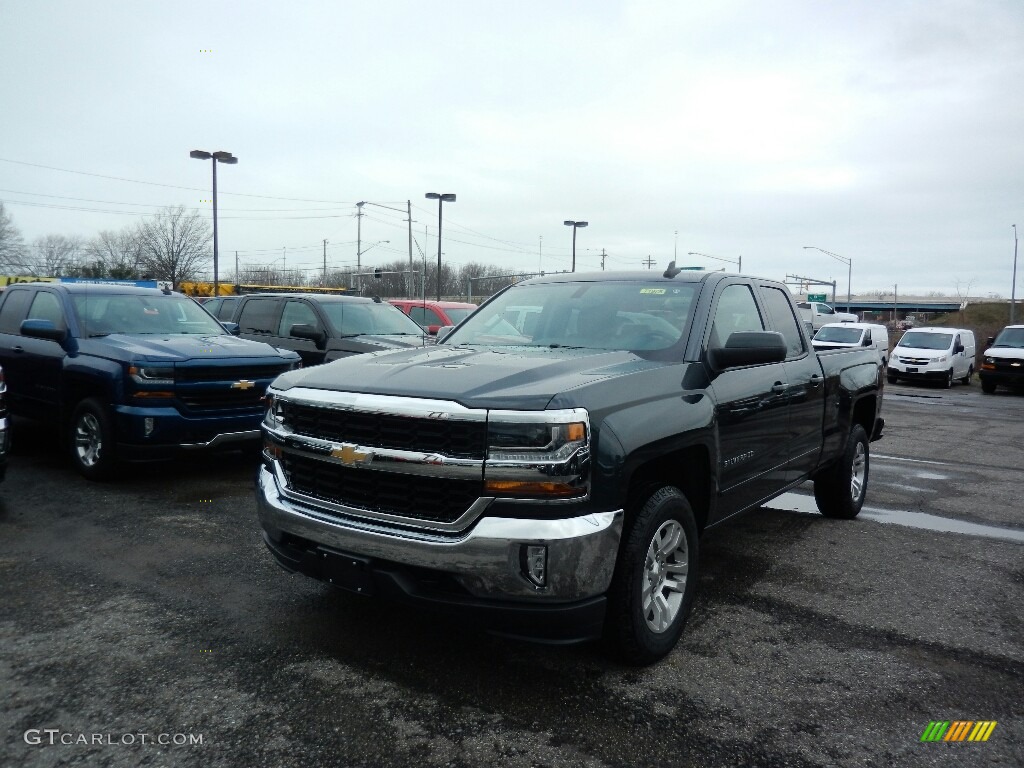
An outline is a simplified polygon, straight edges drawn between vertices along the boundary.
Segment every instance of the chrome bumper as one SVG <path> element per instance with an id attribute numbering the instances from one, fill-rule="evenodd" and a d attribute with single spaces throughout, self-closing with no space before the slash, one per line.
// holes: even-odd
<path id="1" fill-rule="evenodd" d="M 451 574 L 473 596 L 486 599 L 529 600 L 554 603 L 583 600 L 606 593 L 613 575 L 623 523 L 623 510 L 552 520 L 482 516 L 471 529 L 459 536 L 412 532 L 385 527 L 372 522 L 333 516 L 283 498 L 274 476 L 262 466 L 257 479 L 258 515 L 270 539 L 279 540 L 283 532 L 348 553 Z M 546 587 L 537 588 L 523 575 L 520 556 L 523 544 L 547 545 L 548 550 Z"/>
<path id="2" fill-rule="evenodd" d="M 216 448 L 221 445 L 237 442 L 252 441 L 258 441 L 261 435 L 260 429 L 238 432 L 218 434 L 209 441 L 197 443 L 188 443 L 180 444 L 179 448 L 190 450 L 200 450 Z"/>

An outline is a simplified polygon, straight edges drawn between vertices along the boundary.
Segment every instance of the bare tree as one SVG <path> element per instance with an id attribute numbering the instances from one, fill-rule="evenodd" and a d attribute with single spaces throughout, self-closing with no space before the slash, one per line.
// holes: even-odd
<path id="1" fill-rule="evenodd" d="M 25 260 L 26 265 L 33 275 L 50 277 L 67 276 L 76 271 L 79 265 L 82 245 L 80 238 L 52 234 L 37 238 L 33 243 L 30 251 Z"/>
<path id="2" fill-rule="evenodd" d="M 197 278 L 211 260 L 210 242 L 212 237 L 210 226 L 196 211 L 189 213 L 184 206 L 165 207 L 150 220 L 142 223 L 139 230 L 141 242 L 141 261 L 146 272 L 156 279 L 170 281 L 176 288 L 180 282 Z"/>
<path id="3" fill-rule="evenodd" d="M 23 264 L 25 247 L 20 230 L 14 225 L 12 217 L 6 211 L 4 204 L 0 200 L 0 266 L 6 274 L 22 274 L 25 270 Z"/>
<path id="4" fill-rule="evenodd" d="M 127 227 L 116 232 L 102 231 L 85 245 L 82 271 L 90 273 L 83 276 L 128 279 L 137 278 L 143 251 L 141 227 Z"/>
<path id="5" fill-rule="evenodd" d="M 973 278 L 962 285 L 962 281 L 958 278 L 955 283 L 956 287 L 956 294 L 960 302 L 959 311 L 960 323 L 963 324 L 963 312 L 969 296 L 972 285 L 976 278 Z"/>

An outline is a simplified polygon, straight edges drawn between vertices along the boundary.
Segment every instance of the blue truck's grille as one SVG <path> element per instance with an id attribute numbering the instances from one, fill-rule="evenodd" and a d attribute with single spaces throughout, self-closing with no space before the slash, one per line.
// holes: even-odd
<path id="1" fill-rule="evenodd" d="M 284 401 L 284 423 L 297 434 L 338 442 L 349 442 L 367 446 L 434 453 L 453 458 L 484 459 L 487 427 L 483 422 L 468 422 L 419 418 L 317 407 Z"/>
<path id="2" fill-rule="evenodd" d="M 197 411 L 246 408 L 250 409 L 262 407 L 266 387 L 258 385 L 246 390 L 231 389 L 226 387 L 213 390 L 209 389 L 179 393 L 179 399 L 191 410 Z"/>
<path id="3" fill-rule="evenodd" d="M 272 379 L 291 369 L 291 364 L 231 366 L 180 366 L 176 368 L 176 381 L 184 382 L 228 381 Z"/>
<path id="4" fill-rule="evenodd" d="M 392 473 L 344 467 L 332 462 L 286 453 L 282 460 L 285 475 L 292 490 L 318 499 L 363 509 L 427 521 L 449 523 L 458 519 L 481 495 L 482 482 L 413 475 L 396 475 Z"/>

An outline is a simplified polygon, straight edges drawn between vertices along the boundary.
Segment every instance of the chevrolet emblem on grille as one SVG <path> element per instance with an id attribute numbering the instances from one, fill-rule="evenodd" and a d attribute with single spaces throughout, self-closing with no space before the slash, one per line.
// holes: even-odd
<path id="1" fill-rule="evenodd" d="M 331 450 L 330 455 L 334 458 L 339 459 L 343 464 L 351 466 L 356 465 L 362 465 L 370 463 L 374 456 L 373 451 L 362 451 L 355 445 L 346 443 Z"/>
<path id="2" fill-rule="evenodd" d="M 252 388 L 255 386 L 255 382 L 248 380 L 241 380 L 232 384 L 230 388 L 234 389 L 247 390 Z"/>

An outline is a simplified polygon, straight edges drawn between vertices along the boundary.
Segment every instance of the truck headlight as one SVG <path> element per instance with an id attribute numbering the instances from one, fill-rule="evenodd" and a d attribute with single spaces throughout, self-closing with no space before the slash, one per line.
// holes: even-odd
<path id="1" fill-rule="evenodd" d="M 128 370 L 129 374 L 134 381 L 139 384 L 152 385 L 173 386 L 174 382 L 174 368 L 169 366 L 162 365 L 131 365 Z"/>
<path id="2" fill-rule="evenodd" d="M 489 495 L 522 498 L 577 498 L 586 496 L 589 491 L 590 441 L 589 419 L 584 409 L 568 409 L 560 411 L 526 412 L 491 411 L 488 421 L 488 448 L 484 471 L 485 492 Z"/>
<path id="3" fill-rule="evenodd" d="M 264 398 L 266 409 L 263 424 L 270 429 L 278 429 L 284 425 L 284 409 L 283 404 L 280 399 L 273 392 L 268 390 Z"/>

